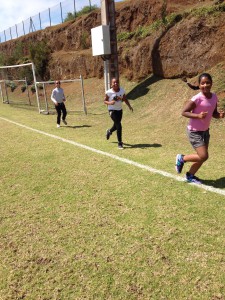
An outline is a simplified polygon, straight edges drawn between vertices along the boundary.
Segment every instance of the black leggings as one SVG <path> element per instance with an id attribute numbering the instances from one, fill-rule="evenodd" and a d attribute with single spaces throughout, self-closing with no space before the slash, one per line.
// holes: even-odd
<path id="1" fill-rule="evenodd" d="M 63 115 L 62 118 L 64 121 L 66 118 L 67 113 L 66 108 L 64 103 L 60 103 L 56 106 L 55 107 L 55 108 L 57 112 L 57 124 L 61 125 L 60 124 L 61 116 L 61 111 Z"/>
<path id="2" fill-rule="evenodd" d="M 117 131 L 117 138 L 119 143 L 122 142 L 122 125 L 121 123 L 123 112 L 122 110 L 111 110 L 113 111 L 109 111 L 110 116 L 114 123 L 111 129 L 110 130 L 111 134 L 112 133 L 115 131 Z"/>

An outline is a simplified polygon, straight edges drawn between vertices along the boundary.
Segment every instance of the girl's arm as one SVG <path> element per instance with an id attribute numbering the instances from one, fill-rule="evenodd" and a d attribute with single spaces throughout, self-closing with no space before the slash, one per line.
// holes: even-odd
<path id="1" fill-rule="evenodd" d="M 224 118 L 224 111 L 220 111 L 220 113 L 217 108 L 217 104 L 216 107 L 213 113 L 213 117 L 219 119 L 220 118 Z"/>
<path id="2" fill-rule="evenodd" d="M 107 94 L 106 94 L 104 99 L 104 103 L 108 105 L 114 105 L 115 104 L 115 100 L 109 101 L 109 98 Z"/>
<path id="3" fill-rule="evenodd" d="M 198 114 L 192 112 L 196 106 L 196 105 L 193 101 L 189 101 L 185 106 L 182 112 L 182 116 L 184 116 L 188 118 L 200 119 L 204 119 L 206 116 L 208 112 L 202 112 Z"/>
<path id="4" fill-rule="evenodd" d="M 128 100 L 126 97 L 125 93 L 123 96 L 123 100 L 121 101 L 124 101 L 131 111 L 133 112 L 133 109 Z"/>

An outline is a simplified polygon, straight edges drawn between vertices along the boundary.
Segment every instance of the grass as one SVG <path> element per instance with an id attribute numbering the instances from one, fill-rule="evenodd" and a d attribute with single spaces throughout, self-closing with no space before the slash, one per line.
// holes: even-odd
<path id="1" fill-rule="evenodd" d="M 173 179 L 150 173 L 119 161 L 74 146 L 20 127 L 0 119 L 1 131 L 0 205 L 1 209 L 0 225 L 0 299 L 72 299 L 224 299 L 225 292 L 224 257 L 224 238 L 225 226 L 224 197 Z M 88 116 L 81 113 L 70 113 L 68 117 L 68 126 L 56 129 L 56 115 L 39 115 L 36 110 L 27 110 L 22 107 L 0 104 L 0 116 L 27 126 L 162 170 L 173 173 L 175 155 L 179 152 L 191 152 L 185 133 L 186 120 L 179 115 L 184 102 L 194 93 L 180 80 L 164 80 L 149 78 L 138 85 L 121 79 L 134 107 L 133 114 L 124 106 L 123 129 L 125 151 L 117 150 L 116 138 L 113 134 L 109 141 L 105 141 L 105 130 L 112 124 L 103 102 L 103 81 L 92 79 L 85 80 L 85 93 L 88 106 Z M 225 184 L 223 161 L 224 143 L 223 137 L 224 121 L 213 120 L 211 130 L 210 158 L 199 172 L 199 177 L 204 178 L 205 183 L 224 190 Z M 223 75 L 221 71 L 212 70 L 219 82 L 219 74 Z M 219 90 L 219 86 L 215 80 L 215 88 Z M 93 94 L 94 87 L 97 87 L 97 92 Z"/>

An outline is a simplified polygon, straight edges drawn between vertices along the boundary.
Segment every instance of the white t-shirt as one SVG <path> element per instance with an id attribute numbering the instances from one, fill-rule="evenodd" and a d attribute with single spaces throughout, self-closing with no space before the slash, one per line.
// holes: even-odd
<path id="1" fill-rule="evenodd" d="M 112 110 L 122 110 L 122 100 L 125 93 L 124 89 L 120 87 L 119 91 L 117 92 L 115 92 L 112 88 L 107 91 L 106 92 L 106 93 L 109 98 L 108 102 L 109 101 L 112 101 L 114 98 L 115 96 L 117 99 L 114 105 L 108 105 L 108 109 L 109 111 Z"/>
<path id="2" fill-rule="evenodd" d="M 54 102 L 56 101 L 58 103 L 62 103 L 65 98 L 64 92 L 62 88 L 55 87 L 57 88 L 53 89 L 51 96 L 51 100 Z"/>

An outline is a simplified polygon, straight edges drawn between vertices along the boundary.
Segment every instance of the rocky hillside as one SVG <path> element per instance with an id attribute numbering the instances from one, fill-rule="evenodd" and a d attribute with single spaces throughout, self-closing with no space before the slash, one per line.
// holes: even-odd
<path id="1" fill-rule="evenodd" d="M 140 80 L 153 73 L 164 78 L 172 78 L 184 76 L 193 76 L 225 60 L 225 42 L 224 38 L 225 28 L 225 1 L 199 0 L 128 0 L 116 4 L 116 18 L 118 39 L 119 69 L 121 74 L 132 80 Z M 11 41 L 0 44 L 0 52 L 11 54 L 17 42 L 22 42 L 24 46 L 24 51 L 26 55 L 26 44 L 37 41 L 46 41 L 51 50 L 51 55 L 48 67 L 51 78 L 59 78 L 64 79 L 75 78 L 81 74 L 85 77 L 103 77 L 103 63 L 100 57 L 92 57 L 90 33 L 91 28 L 101 25 L 100 9 L 75 20 L 40 31 L 35 32 Z"/>

